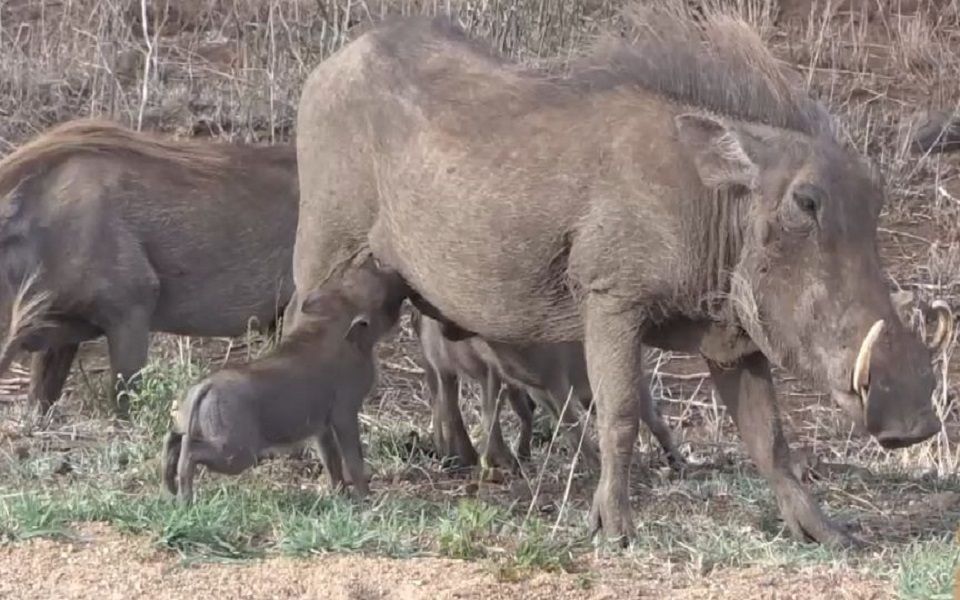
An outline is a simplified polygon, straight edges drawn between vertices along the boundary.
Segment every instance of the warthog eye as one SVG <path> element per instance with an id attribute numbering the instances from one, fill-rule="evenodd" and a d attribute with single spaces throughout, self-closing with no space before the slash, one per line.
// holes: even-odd
<path id="1" fill-rule="evenodd" d="M 823 193 L 821 189 L 811 184 L 804 183 L 796 186 L 793 191 L 793 198 L 797 205 L 803 212 L 816 219 L 822 204 Z"/>

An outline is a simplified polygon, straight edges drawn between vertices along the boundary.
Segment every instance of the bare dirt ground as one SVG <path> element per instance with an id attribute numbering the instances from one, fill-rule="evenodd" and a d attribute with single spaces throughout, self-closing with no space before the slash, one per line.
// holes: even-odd
<path id="1" fill-rule="evenodd" d="M 662 568 L 631 569 L 611 561 L 587 560 L 581 567 L 591 575 L 542 573 L 519 582 L 504 582 L 483 565 L 466 561 L 436 558 L 391 559 L 363 556 L 324 555 L 305 559 L 277 558 L 237 564 L 180 564 L 174 555 L 151 548 L 147 540 L 121 535 L 104 526 L 92 525 L 79 528 L 76 539 L 65 541 L 38 539 L 0 549 L 0 598 L 123 599 L 134 597 L 146 599 L 189 598 L 200 600 L 227 598 L 270 598 L 274 599 L 321 598 L 332 600 L 417 600 L 425 598 L 475 600 L 510 598 L 549 600 L 556 598 L 602 600 L 667 597 L 680 599 L 745 598 L 807 599 L 826 598 L 867 600 L 893 597 L 888 582 L 849 570 L 824 567 L 779 570 L 755 569 L 720 570 L 703 579 L 683 585 L 683 577 L 675 577 Z"/>

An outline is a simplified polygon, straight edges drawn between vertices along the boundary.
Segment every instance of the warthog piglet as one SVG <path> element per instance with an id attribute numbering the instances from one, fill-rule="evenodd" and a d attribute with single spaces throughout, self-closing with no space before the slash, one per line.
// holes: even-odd
<path id="1" fill-rule="evenodd" d="M 176 413 L 174 427 L 166 436 L 163 454 L 164 486 L 183 502 L 190 503 L 195 466 L 199 463 L 216 472 L 236 475 L 254 465 L 260 455 L 269 449 L 297 444 L 314 437 L 318 443 L 322 461 L 334 489 L 345 487 L 344 467 L 359 496 L 368 493 L 359 434 L 358 415 L 363 399 L 372 387 L 376 376 L 373 349 L 378 338 L 395 322 L 402 296 L 396 301 L 377 303 L 338 288 L 323 286 L 306 295 L 299 309 L 297 329 L 284 337 L 274 354 L 240 367 L 222 369 L 191 388 Z M 349 291 L 357 292 L 356 284 Z"/>

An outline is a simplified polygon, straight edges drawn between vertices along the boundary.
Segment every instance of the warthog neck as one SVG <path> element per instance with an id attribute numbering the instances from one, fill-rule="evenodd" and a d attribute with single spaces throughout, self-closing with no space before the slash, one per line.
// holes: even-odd
<path id="1" fill-rule="evenodd" d="M 732 281 L 742 257 L 748 232 L 747 219 L 750 207 L 750 199 L 746 194 L 723 191 L 714 192 L 704 190 L 704 197 L 688 204 L 690 213 L 685 220 L 685 240 L 687 260 L 684 266 L 685 277 L 677 298 L 685 316 L 728 322 L 736 320 L 736 312 L 731 295 Z"/>

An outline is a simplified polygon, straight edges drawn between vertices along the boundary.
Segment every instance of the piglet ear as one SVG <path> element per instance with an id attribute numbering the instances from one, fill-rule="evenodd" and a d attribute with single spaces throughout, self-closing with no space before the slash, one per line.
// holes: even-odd
<path id="1" fill-rule="evenodd" d="M 736 130 L 714 117 L 704 114 L 684 113 L 674 118 L 680 144 L 691 154 L 700 179 L 707 188 L 718 189 L 733 186 L 742 186 L 753 190 L 757 183 L 759 168 L 747 154 L 741 136 Z"/>
<path id="2" fill-rule="evenodd" d="M 361 339 L 365 337 L 368 333 L 370 325 L 369 318 L 364 314 L 358 314 L 352 321 L 344 337 L 348 341 L 355 344 L 359 343 Z"/>

